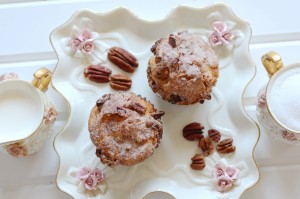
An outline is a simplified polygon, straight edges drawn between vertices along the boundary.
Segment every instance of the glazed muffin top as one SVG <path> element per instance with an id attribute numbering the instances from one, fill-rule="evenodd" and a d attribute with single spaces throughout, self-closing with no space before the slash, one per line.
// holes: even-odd
<path id="1" fill-rule="evenodd" d="M 158 145 L 162 136 L 163 127 L 160 119 L 163 114 L 162 112 L 157 112 L 153 105 L 143 98 L 132 93 L 119 92 L 114 94 L 108 94 L 101 97 L 97 102 L 96 106 L 94 106 L 91 112 L 89 120 L 89 130 L 91 139 L 97 149 L 96 154 L 101 160 L 101 162 L 110 166 L 115 166 L 119 164 L 129 166 L 142 162 L 150 156 Z"/>
<path id="2" fill-rule="evenodd" d="M 172 103 L 179 104 L 193 104 L 198 102 L 202 102 L 206 99 L 210 99 L 210 93 L 218 77 L 218 60 L 213 50 L 208 43 L 203 40 L 200 34 L 185 32 L 174 33 L 165 38 L 158 40 L 150 50 L 155 54 L 149 59 L 148 76 L 149 84 L 153 90 L 153 91 L 158 93 L 166 100 Z"/>

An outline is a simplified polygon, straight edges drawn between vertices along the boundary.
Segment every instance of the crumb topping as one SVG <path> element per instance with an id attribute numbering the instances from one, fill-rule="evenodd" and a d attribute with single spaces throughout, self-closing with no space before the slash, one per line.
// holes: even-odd
<path id="1" fill-rule="evenodd" d="M 212 88 L 215 84 L 218 76 L 218 61 L 213 49 L 209 45 L 208 43 L 203 40 L 199 34 L 195 33 L 190 33 L 186 31 L 172 34 L 169 37 L 158 40 L 151 49 L 154 55 L 149 61 L 150 68 L 147 69 L 149 83 L 153 90 L 153 91 L 158 93 L 165 99 L 172 102 L 171 96 L 176 96 L 175 103 L 182 104 L 190 104 L 198 102 L 205 99 L 209 99 Z M 168 71 L 167 75 L 162 76 L 160 71 Z"/>
<path id="2" fill-rule="evenodd" d="M 140 97 L 132 93 L 119 92 L 115 94 L 111 94 L 108 100 L 100 106 L 95 106 L 92 111 L 89 123 L 89 129 L 92 140 L 98 150 L 98 153 L 101 159 L 102 163 L 106 163 L 110 166 L 114 166 L 118 164 L 128 165 L 132 165 L 142 161 L 151 155 L 156 147 L 157 147 L 162 136 L 162 125 L 161 121 L 154 118 L 150 114 L 156 112 L 152 104 Z"/>

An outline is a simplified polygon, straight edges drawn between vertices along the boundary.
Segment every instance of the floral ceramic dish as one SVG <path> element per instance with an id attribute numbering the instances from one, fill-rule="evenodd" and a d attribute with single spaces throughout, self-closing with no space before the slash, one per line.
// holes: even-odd
<path id="1" fill-rule="evenodd" d="M 51 37 L 52 44 L 58 56 L 59 62 L 54 72 L 53 81 L 54 87 L 66 97 L 70 103 L 71 109 L 71 116 L 65 129 L 56 137 L 54 145 L 60 159 L 60 164 L 57 176 L 57 183 L 59 188 L 75 198 L 85 199 L 90 198 L 128 198 L 139 199 L 144 197 L 149 193 L 159 191 L 167 193 L 173 197 L 190 199 L 199 198 L 239 198 L 243 192 L 253 186 L 259 180 L 259 173 L 253 157 L 253 152 L 259 136 L 259 130 L 257 126 L 244 111 L 242 97 L 245 88 L 253 77 L 255 72 L 255 67 L 251 61 L 248 48 L 251 35 L 251 30 L 249 25 L 235 16 L 233 12 L 225 4 L 216 4 L 203 8 L 197 8 L 181 6 L 171 11 L 164 19 L 157 21 L 149 21 L 141 19 L 124 8 L 119 8 L 106 13 L 98 13 L 88 10 L 82 10 L 75 13 L 69 21 L 52 32 Z M 99 97 L 106 93 L 115 92 L 106 84 L 98 84 L 88 80 L 83 75 L 83 71 L 86 65 L 101 63 L 107 66 L 114 72 L 125 73 L 109 62 L 106 57 L 108 49 L 113 46 L 119 46 L 132 52 L 139 59 L 139 66 L 130 76 L 133 82 L 130 90 L 149 99 L 159 110 L 164 110 L 166 114 L 163 118 L 164 132 L 161 144 L 151 157 L 144 162 L 131 167 L 118 166 L 111 168 L 101 164 L 95 153 L 95 148 L 90 140 L 87 128 L 90 111 Z M 171 33 L 184 30 L 200 33 L 206 41 L 210 42 L 220 60 L 220 76 L 217 84 L 212 93 L 212 99 L 202 104 L 183 106 L 174 105 L 164 101 L 153 93 L 148 85 L 146 74 L 147 62 L 151 54 L 150 49 L 153 43 L 158 39 Z M 185 140 L 182 135 L 182 130 L 185 125 L 192 122 L 201 122 L 208 129 L 212 128 L 220 130 L 223 137 L 233 137 L 236 148 L 235 152 L 230 154 L 220 154 L 216 151 L 206 158 L 206 167 L 200 171 L 190 169 L 191 156 L 199 152 L 195 143 Z"/>

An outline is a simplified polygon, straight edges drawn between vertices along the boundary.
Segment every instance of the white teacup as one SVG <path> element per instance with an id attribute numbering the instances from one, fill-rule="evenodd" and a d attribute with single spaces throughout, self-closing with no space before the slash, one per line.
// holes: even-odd
<path id="1" fill-rule="evenodd" d="M 52 132 L 52 127 L 56 119 L 57 112 L 45 93 L 51 80 L 52 74 L 47 68 L 39 68 L 34 74 L 34 78 L 32 83 L 23 80 L 13 79 L 4 80 L 0 82 L 0 149 L 3 153 L 16 157 L 22 157 L 27 156 L 40 150 Z"/>
<path id="2" fill-rule="evenodd" d="M 266 133 L 272 137 L 283 142 L 293 144 L 300 144 L 300 63 L 299 63 L 284 67 L 282 63 L 281 58 L 276 52 L 269 52 L 262 57 L 262 62 L 266 69 L 270 77 L 268 84 L 261 89 L 258 94 L 257 108 L 256 111 L 258 119 Z"/>

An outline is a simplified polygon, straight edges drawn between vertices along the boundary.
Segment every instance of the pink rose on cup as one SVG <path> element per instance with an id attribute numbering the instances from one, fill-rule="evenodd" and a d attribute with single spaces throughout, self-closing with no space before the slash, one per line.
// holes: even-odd
<path id="1" fill-rule="evenodd" d="M 212 46 L 220 46 L 224 44 L 227 45 L 231 43 L 231 42 L 234 38 L 234 34 L 228 30 L 226 24 L 220 21 L 217 21 L 212 24 L 212 26 L 214 31 L 212 33 L 209 38 L 209 41 Z"/>
<path id="2" fill-rule="evenodd" d="M 232 188 L 233 182 L 231 178 L 226 176 L 220 176 L 217 180 L 217 187 L 218 191 L 222 192 L 230 190 Z"/>
<path id="3" fill-rule="evenodd" d="M 57 112 L 54 106 L 51 105 L 47 107 L 45 112 L 44 115 L 45 123 L 48 124 L 52 124 L 56 121 L 57 113 Z"/>
<path id="4" fill-rule="evenodd" d="M 15 73 L 6 73 L 0 76 L 0 81 L 12 79 L 18 79 L 18 75 Z"/>
<path id="5" fill-rule="evenodd" d="M 216 179 L 217 183 L 217 190 L 221 192 L 227 191 L 231 189 L 235 180 L 237 179 L 239 172 L 239 171 L 236 167 L 232 165 L 228 165 L 216 164 L 213 169 L 212 174 L 215 179 Z"/>
<path id="6" fill-rule="evenodd" d="M 13 143 L 15 144 L 11 144 L 6 147 L 7 152 L 11 155 L 15 157 L 24 157 L 28 155 L 28 150 L 26 146 L 22 145 L 19 143 Z"/>
<path id="7" fill-rule="evenodd" d="M 92 40 L 88 40 L 83 42 L 82 41 L 80 48 L 81 52 L 87 55 L 91 54 L 94 49 L 94 41 Z"/>
<path id="8" fill-rule="evenodd" d="M 77 172 L 77 179 L 79 179 L 80 183 L 80 185 L 84 187 L 87 190 L 96 190 L 100 184 L 104 179 L 104 175 L 102 171 L 100 169 L 96 168 L 97 169 L 92 169 L 85 167 L 81 169 Z"/>
<path id="9" fill-rule="evenodd" d="M 297 139 L 296 135 L 293 133 L 285 130 L 281 132 L 282 137 L 286 140 L 289 141 L 296 141 Z"/>

